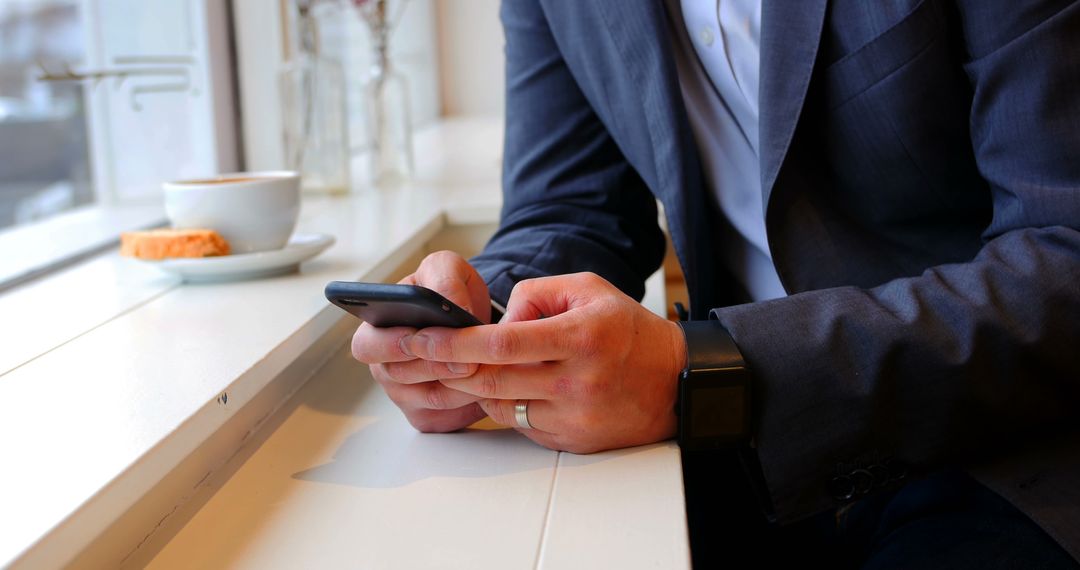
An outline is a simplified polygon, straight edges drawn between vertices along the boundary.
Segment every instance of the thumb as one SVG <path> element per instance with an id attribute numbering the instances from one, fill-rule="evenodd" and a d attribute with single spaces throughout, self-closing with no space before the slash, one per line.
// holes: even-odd
<path id="1" fill-rule="evenodd" d="M 487 287 L 483 280 L 473 267 L 458 254 L 448 251 L 440 251 L 429 255 L 423 260 L 415 273 L 405 279 L 415 284 L 429 288 L 476 316 L 483 322 L 490 320 L 490 307 Z"/>
<path id="2" fill-rule="evenodd" d="M 571 307 L 565 283 L 561 283 L 561 276 L 555 276 L 523 280 L 517 283 L 512 291 L 506 307 L 506 312 L 501 322 L 510 322 L 536 320 L 557 315 L 568 311 Z"/>

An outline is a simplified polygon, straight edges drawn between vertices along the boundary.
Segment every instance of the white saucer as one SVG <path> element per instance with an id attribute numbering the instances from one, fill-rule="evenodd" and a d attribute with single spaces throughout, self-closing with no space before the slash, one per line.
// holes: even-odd
<path id="1" fill-rule="evenodd" d="M 250 279 L 274 276 L 296 272 L 300 263 L 314 257 L 336 242 L 333 236 L 325 234 L 298 234 L 293 236 L 285 247 L 278 250 L 204 258 L 174 258 L 157 261 L 146 261 L 167 272 L 178 275 L 186 282 L 193 283 L 217 282 Z"/>

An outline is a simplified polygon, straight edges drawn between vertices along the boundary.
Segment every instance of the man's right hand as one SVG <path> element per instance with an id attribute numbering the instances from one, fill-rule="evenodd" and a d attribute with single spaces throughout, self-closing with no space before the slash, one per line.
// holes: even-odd
<path id="1" fill-rule="evenodd" d="M 476 372 L 477 364 L 451 364 L 421 360 L 409 353 L 401 340 L 414 334 L 417 329 L 406 327 L 376 328 L 365 322 L 360 325 L 352 340 L 352 355 L 359 361 L 369 364 L 373 376 L 416 429 L 423 432 L 447 432 L 459 430 L 483 418 L 486 414 L 477 403 L 480 398 L 445 386 L 436 380 L 466 377 Z M 491 309 L 488 289 L 482 278 L 464 258 L 453 252 L 440 251 L 426 257 L 415 272 L 401 280 L 402 284 L 420 285 L 434 290 L 471 313 L 484 323 L 490 322 Z"/>

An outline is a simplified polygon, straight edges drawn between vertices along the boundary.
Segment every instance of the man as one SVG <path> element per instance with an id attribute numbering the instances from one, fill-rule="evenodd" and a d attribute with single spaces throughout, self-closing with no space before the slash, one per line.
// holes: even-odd
<path id="1" fill-rule="evenodd" d="M 359 328 L 353 349 L 418 430 L 451 432 L 487 415 L 546 447 L 584 453 L 671 438 L 729 448 L 708 454 L 684 453 L 695 563 L 735 554 L 740 544 L 796 546 L 750 552 L 764 560 L 782 550 L 805 564 L 811 551 L 840 565 L 875 567 L 1075 567 L 1080 551 L 1080 350 L 1080 3 L 1061 0 L 512 0 L 501 6 L 507 41 L 507 119 L 502 226 L 472 264 L 447 252 L 431 256 L 405 281 L 432 287 L 487 321 L 490 298 L 507 306 L 499 324 L 457 331 Z M 650 314 L 633 301 L 663 254 L 653 198 L 660 200 L 689 286 L 692 322 L 681 328 Z M 675 413 L 684 368 L 682 398 L 704 398 L 687 389 L 700 372 L 744 365 L 751 375 L 711 379 L 729 388 L 700 410 L 682 401 L 683 426 Z M 757 507 L 781 528 L 750 523 Z M 738 430 L 748 417 L 753 437 Z M 711 357 L 727 364 L 698 367 Z"/>

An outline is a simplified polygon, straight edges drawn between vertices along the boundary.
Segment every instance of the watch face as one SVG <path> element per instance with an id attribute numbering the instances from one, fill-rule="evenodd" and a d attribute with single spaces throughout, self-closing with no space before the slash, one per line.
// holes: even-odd
<path id="1" fill-rule="evenodd" d="M 690 401 L 690 422 L 691 436 L 695 438 L 726 438 L 741 435 L 745 428 L 745 386 L 721 386 L 719 387 L 701 387 L 693 389 Z"/>
<path id="2" fill-rule="evenodd" d="M 751 435 L 750 409 L 751 389 L 749 372 L 744 368 L 726 368 L 722 369 L 705 369 L 684 371 L 680 385 L 680 411 L 679 444 L 685 450 L 699 450 L 725 448 L 743 444 L 749 440 Z"/>

